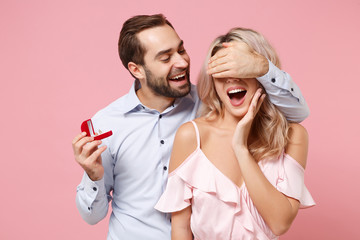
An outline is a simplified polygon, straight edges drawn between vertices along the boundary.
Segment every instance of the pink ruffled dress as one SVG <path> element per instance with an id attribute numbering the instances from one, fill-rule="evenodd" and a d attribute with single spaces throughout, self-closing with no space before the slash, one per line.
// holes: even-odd
<path id="1" fill-rule="evenodd" d="M 195 128 L 197 139 L 197 148 L 179 167 L 169 174 L 167 186 L 165 191 L 154 208 L 162 212 L 174 212 L 179 211 L 191 205 L 192 209 L 191 222 L 191 228 L 196 240 L 217 240 L 278 239 L 266 224 L 254 205 L 244 183 L 240 188 L 235 184 L 210 162 L 200 148 L 200 142 L 199 131 L 194 121 L 193 123 Z M 260 161 L 258 164 L 266 177 L 269 181 L 277 190 L 290 197 L 300 201 L 300 208 L 304 208 L 316 205 L 304 183 L 304 169 L 299 163 L 287 154 L 283 153 L 278 159 L 268 159 Z"/>

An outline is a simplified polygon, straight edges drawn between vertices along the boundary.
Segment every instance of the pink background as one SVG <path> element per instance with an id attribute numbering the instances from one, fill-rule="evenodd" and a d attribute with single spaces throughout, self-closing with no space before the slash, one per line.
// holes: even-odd
<path id="1" fill-rule="evenodd" d="M 291 229 L 280 239 L 360 239 L 358 217 L 360 213 L 359 206 L 360 159 L 357 155 L 360 116 L 358 104 L 360 40 L 360 4 L 360 0 L 284 1 L 275 0 L 231 1 L 177 1 L 162 0 L 103 1 L 85 0 L 39 1 L 2 0 L 0 4 L 0 61 L 1 145 L 2 153 L 0 169 L 1 189 L 0 218 L 0 239 L 106 239 L 108 218 L 94 226 L 87 225 L 78 214 L 75 204 L 76 185 L 81 181 L 82 170 L 75 162 L 72 155 L 71 140 L 79 131 L 81 121 L 89 117 L 112 101 L 127 92 L 133 80 L 122 66 L 117 53 L 117 39 L 122 23 L 131 16 L 141 14 L 165 13 L 183 40 L 192 60 L 192 81 L 196 83 L 196 76 L 211 40 L 235 26 L 250 27 L 263 33 L 276 48 L 283 63 L 283 69 L 290 73 L 301 89 L 310 107 L 311 115 L 304 123 L 310 135 L 310 146 L 306 177 L 306 184 L 317 203 L 316 207 L 300 211 Z"/>

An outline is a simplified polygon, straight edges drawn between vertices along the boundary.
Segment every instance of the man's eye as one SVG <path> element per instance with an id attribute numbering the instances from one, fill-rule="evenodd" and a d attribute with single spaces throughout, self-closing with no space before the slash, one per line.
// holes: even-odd
<path id="1" fill-rule="evenodd" d="M 182 49 L 178 51 L 179 54 L 183 54 L 187 51 L 184 49 Z"/>
<path id="2" fill-rule="evenodd" d="M 170 59 L 170 57 L 168 57 L 160 60 L 163 62 L 168 62 Z"/>

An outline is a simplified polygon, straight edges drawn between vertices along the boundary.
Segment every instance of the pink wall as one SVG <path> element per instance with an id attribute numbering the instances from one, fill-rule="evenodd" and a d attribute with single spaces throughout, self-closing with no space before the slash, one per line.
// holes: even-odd
<path id="1" fill-rule="evenodd" d="M 100 1 L 86 0 L 39 1 L 2 0 L 0 4 L 0 81 L 0 99 L 2 114 L 0 118 L 2 155 L 0 168 L 1 190 L 0 217 L 0 239 L 106 239 L 108 219 L 95 226 L 88 226 L 80 217 L 75 206 L 75 189 L 81 178 L 82 171 L 72 158 L 71 140 L 79 131 L 81 121 L 91 116 L 98 110 L 128 91 L 132 81 L 131 77 L 122 66 L 117 55 L 117 42 L 118 34 L 124 20 L 133 15 L 162 12 L 170 19 L 184 41 L 192 60 L 192 78 L 194 82 L 210 41 L 216 36 L 235 26 L 250 27 L 262 32 L 275 46 L 282 60 L 284 69 L 290 73 L 301 88 L 311 110 L 311 115 L 304 123 L 310 135 L 310 149 L 306 177 L 306 183 L 317 203 L 316 207 L 300 212 L 290 231 L 282 239 L 359 239 L 358 223 L 360 191 L 358 185 L 360 181 L 360 162 L 357 156 L 360 115 L 358 104 L 360 40 L 359 26 L 360 18 L 360 4 L 359 0 L 285 1 L 276 0 L 232 1 L 186 1 L 173 3 L 167 0 Z"/>

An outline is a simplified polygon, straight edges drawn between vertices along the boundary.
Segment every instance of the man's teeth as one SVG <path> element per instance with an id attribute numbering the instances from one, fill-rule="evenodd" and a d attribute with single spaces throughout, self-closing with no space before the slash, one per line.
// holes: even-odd
<path id="1" fill-rule="evenodd" d="M 185 73 L 183 73 L 183 74 L 175 76 L 175 77 L 169 79 L 171 79 L 176 80 L 185 76 Z"/>
<path id="2" fill-rule="evenodd" d="M 233 89 L 235 90 L 231 90 L 227 93 L 232 94 L 242 92 L 247 90 L 243 89 Z"/>

